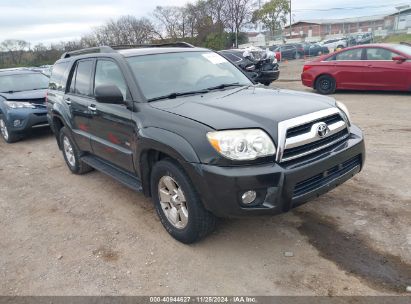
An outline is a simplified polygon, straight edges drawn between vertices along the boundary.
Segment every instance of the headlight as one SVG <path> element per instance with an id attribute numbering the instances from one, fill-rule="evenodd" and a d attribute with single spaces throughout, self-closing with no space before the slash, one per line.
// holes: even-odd
<path id="1" fill-rule="evenodd" d="M 276 149 L 270 137 L 263 131 L 259 129 L 247 129 L 243 130 L 232 130 L 211 132 L 207 133 L 207 138 L 215 150 L 225 157 L 234 160 L 253 160 L 262 157 L 274 155 L 276 151 Z"/>
<path id="2" fill-rule="evenodd" d="M 20 102 L 8 101 L 3 102 L 10 108 L 14 109 L 25 108 L 35 108 L 31 103 L 27 102 Z"/>
<path id="3" fill-rule="evenodd" d="M 349 124 L 351 124 L 350 117 L 348 109 L 342 102 L 336 101 L 336 105 L 345 115 L 347 119 Z"/>

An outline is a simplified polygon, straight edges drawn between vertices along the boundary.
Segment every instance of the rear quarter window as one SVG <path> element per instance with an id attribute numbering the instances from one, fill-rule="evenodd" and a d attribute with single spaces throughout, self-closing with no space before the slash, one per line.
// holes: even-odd
<path id="1" fill-rule="evenodd" d="M 62 63 L 57 63 L 53 66 L 52 71 L 52 72 L 49 83 L 49 89 L 54 90 L 61 91 L 65 91 L 66 84 L 67 80 L 66 73 L 67 67 L 68 69 L 69 62 L 60 62 Z"/>

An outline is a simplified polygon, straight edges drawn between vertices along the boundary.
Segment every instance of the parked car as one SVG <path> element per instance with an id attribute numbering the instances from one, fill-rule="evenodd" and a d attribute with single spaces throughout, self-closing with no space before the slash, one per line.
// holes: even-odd
<path id="1" fill-rule="evenodd" d="M 305 43 L 303 44 L 304 48 L 304 53 L 305 55 L 310 57 L 313 56 L 317 56 L 330 53 L 328 48 L 323 46 L 318 43 Z"/>
<path id="2" fill-rule="evenodd" d="M 304 56 L 304 52 L 303 48 L 299 50 L 297 48 L 294 44 L 284 44 L 286 45 L 274 46 L 270 47 L 269 50 L 275 52 L 280 59 L 280 60 L 289 59 L 296 59 L 301 58 Z"/>
<path id="3" fill-rule="evenodd" d="M 336 38 L 330 39 L 320 42 L 320 43 L 323 47 L 327 47 L 330 51 L 333 51 L 337 49 L 342 49 L 346 47 L 347 47 L 347 39 L 343 37 L 339 37 L 341 38 Z"/>
<path id="4" fill-rule="evenodd" d="M 396 44 L 369 44 L 371 45 L 351 47 L 310 62 L 304 65 L 303 72 L 301 76 L 302 82 L 305 86 L 312 87 L 322 94 L 330 94 L 339 89 L 362 90 L 386 90 L 411 91 L 411 47 L 406 45 Z"/>
<path id="5" fill-rule="evenodd" d="M 45 103 L 46 91 L 50 79 L 41 73 L 20 69 L 9 69 L 7 70 L 0 70 L 0 128 L 2 138 L 8 143 L 16 142 L 24 135 L 34 128 L 47 127 L 48 123 L 46 115 L 47 111 Z"/>
<path id="6" fill-rule="evenodd" d="M 359 45 L 364 44 L 368 44 L 372 43 L 373 39 L 373 36 L 371 32 L 366 32 L 368 33 L 365 33 L 357 35 L 356 40 L 356 44 Z"/>
<path id="7" fill-rule="evenodd" d="M 365 154 L 363 137 L 360 129 L 350 122 L 348 111 L 344 105 L 324 96 L 284 90 L 273 90 L 257 87 L 235 66 L 219 54 L 209 50 L 179 43 L 174 47 L 150 47 L 124 50 L 107 47 L 94 48 L 66 53 L 54 65 L 48 96 L 48 118 L 68 167 L 74 174 L 83 174 L 95 168 L 153 199 L 158 216 L 168 233 L 181 242 L 192 243 L 208 235 L 214 228 L 216 216 L 245 216 L 261 214 L 276 214 L 287 211 L 342 184 L 363 168 Z"/>
<path id="8" fill-rule="evenodd" d="M 261 59 L 255 59 L 254 55 L 249 55 L 245 57 L 243 53 L 247 52 L 243 49 L 233 49 L 229 50 L 224 50 L 217 52 L 228 60 L 236 65 L 254 82 L 263 84 L 267 86 L 271 84 L 274 81 L 278 79 L 280 71 L 279 72 L 279 67 L 275 58 L 264 57 L 264 55 L 259 54 L 257 57 Z M 265 53 L 265 51 L 260 51 L 261 53 Z"/>

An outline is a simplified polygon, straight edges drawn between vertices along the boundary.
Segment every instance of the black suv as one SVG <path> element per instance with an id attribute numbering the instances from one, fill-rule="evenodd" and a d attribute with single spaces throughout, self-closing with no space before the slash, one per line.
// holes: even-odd
<path id="1" fill-rule="evenodd" d="M 237 67 L 215 52 L 179 43 L 174 47 L 148 47 L 129 49 L 119 49 L 112 47 L 101 47 L 66 53 L 54 66 L 48 91 L 48 118 L 68 166 L 73 173 L 82 174 L 94 168 L 113 177 L 124 184 L 153 198 L 157 212 L 164 227 L 176 239 L 185 243 L 193 243 L 213 231 L 216 217 L 267 214 L 276 214 L 287 211 L 343 183 L 361 170 L 365 156 L 363 137 L 359 128 L 351 124 L 348 112 L 344 105 L 328 97 L 292 91 L 266 89 L 255 86 Z"/>

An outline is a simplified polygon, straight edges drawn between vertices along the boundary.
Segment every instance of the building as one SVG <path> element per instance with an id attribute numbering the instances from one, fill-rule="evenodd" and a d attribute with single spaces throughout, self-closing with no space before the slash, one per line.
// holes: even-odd
<path id="1" fill-rule="evenodd" d="M 284 28 L 283 35 L 288 39 L 320 40 L 326 37 L 351 34 L 362 32 L 372 32 L 378 36 L 383 36 L 396 31 L 402 31 L 407 32 L 408 29 L 411 29 L 411 8 L 409 8 L 390 15 L 378 15 L 350 18 L 334 19 L 301 20 L 291 25 L 292 33 L 290 38 L 290 27 L 289 25 Z"/>

